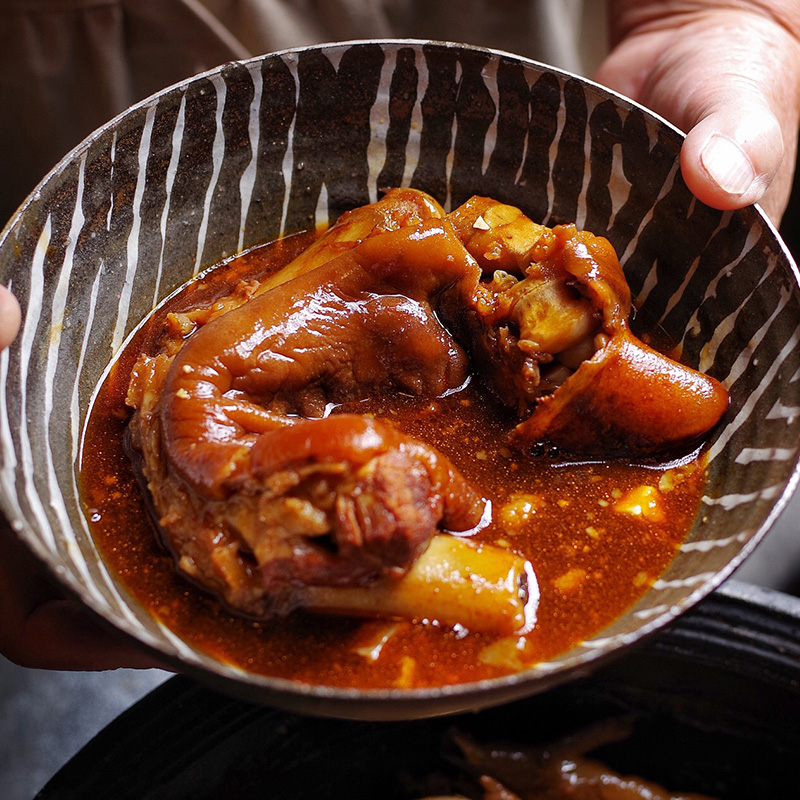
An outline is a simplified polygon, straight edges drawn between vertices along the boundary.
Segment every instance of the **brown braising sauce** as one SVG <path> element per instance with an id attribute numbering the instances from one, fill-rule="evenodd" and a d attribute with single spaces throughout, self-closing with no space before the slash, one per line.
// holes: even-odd
<path id="1" fill-rule="evenodd" d="M 238 617 L 176 572 L 173 557 L 161 543 L 124 441 L 130 412 L 124 403 L 132 366 L 140 352 L 155 352 L 167 312 L 191 308 L 228 293 L 238 281 L 263 278 L 279 269 L 310 243 L 305 234 L 254 250 L 216 268 L 188 286 L 149 319 L 116 362 L 91 409 L 83 445 L 81 471 L 83 501 L 91 529 L 103 557 L 132 595 L 177 635 L 198 648 L 254 673 L 331 686 L 367 688 L 436 686 L 492 678 L 557 655 L 611 623 L 652 585 L 673 557 L 696 515 L 706 476 L 701 459 L 693 456 L 667 466 L 635 466 L 617 461 L 567 465 L 509 450 L 505 439 L 516 421 L 475 382 L 447 397 L 421 400 L 403 396 L 353 403 L 340 410 L 372 414 L 437 447 L 493 504 L 493 522 L 477 534 L 481 541 L 511 549 L 531 561 L 542 594 L 533 631 L 505 639 L 429 624 L 387 620 L 358 620 L 296 611 L 286 618 L 264 622 Z"/>

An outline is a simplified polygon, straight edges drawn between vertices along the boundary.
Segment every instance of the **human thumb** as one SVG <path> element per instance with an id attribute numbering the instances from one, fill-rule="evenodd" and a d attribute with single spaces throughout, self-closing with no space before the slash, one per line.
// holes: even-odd
<path id="1" fill-rule="evenodd" d="M 15 338 L 19 329 L 20 323 L 20 307 L 15 297 L 4 287 L 0 285 L 0 350 L 8 346 Z"/>
<path id="2" fill-rule="evenodd" d="M 748 97 L 741 93 L 729 92 L 721 95 L 719 101 L 700 115 L 696 123 L 690 127 L 681 151 L 681 170 L 688 188 L 703 202 L 718 209 L 732 209 L 761 201 L 772 184 L 784 160 L 785 147 L 780 123 L 769 107 L 760 99 Z"/>
<path id="3" fill-rule="evenodd" d="M 791 32 L 766 15 L 731 8 L 690 15 L 664 13 L 657 23 L 623 30 L 613 51 L 599 69 L 596 78 L 647 106 L 688 134 L 681 151 L 681 169 L 688 187 L 702 201 L 719 209 L 732 209 L 759 202 L 777 224 L 790 194 L 796 152 L 800 103 L 800 42 Z"/>

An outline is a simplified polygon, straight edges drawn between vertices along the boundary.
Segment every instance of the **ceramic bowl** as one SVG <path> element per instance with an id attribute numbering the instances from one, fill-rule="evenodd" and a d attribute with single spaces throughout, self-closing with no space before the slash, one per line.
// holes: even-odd
<path id="1" fill-rule="evenodd" d="M 317 714 L 379 718 L 433 715 L 480 707 L 530 694 L 582 673 L 674 620 L 728 577 L 770 527 L 797 483 L 800 411 L 800 311 L 796 268 L 773 228 L 757 208 L 720 212 L 698 202 L 685 187 L 679 168 L 680 133 L 644 109 L 583 79 L 522 58 L 462 45 L 406 41 L 371 41 L 304 48 L 226 65 L 178 84 L 136 105 L 91 135 L 47 176 L 6 227 L 0 241 L 0 281 L 11 286 L 23 305 L 24 323 L 16 343 L 0 357 L 0 503 L 21 539 L 96 612 L 177 667 L 252 699 Z M 654 586 L 614 624 L 560 656 L 507 678 L 437 689 L 361 691 L 304 685 L 258 676 L 220 662 L 181 641 L 134 601 L 99 557 L 82 510 L 77 485 L 81 435 L 93 393 L 121 346 L 152 308 L 201 270 L 253 245 L 336 218 L 345 209 L 375 200 L 380 189 L 403 184 L 429 191 L 450 209 L 475 193 L 517 205 L 546 225 L 571 221 L 609 239 L 619 254 L 637 304 L 681 346 L 683 361 L 720 379 L 730 391 L 731 408 L 708 442 L 709 482 L 694 524 L 674 560 Z"/>

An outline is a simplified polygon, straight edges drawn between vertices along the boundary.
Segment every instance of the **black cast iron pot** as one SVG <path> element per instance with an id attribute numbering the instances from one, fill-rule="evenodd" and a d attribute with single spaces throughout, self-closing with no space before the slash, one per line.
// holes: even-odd
<path id="1" fill-rule="evenodd" d="M 313 718 L 264 708 L 222 695 L 182 677 L 172 678 L 117 719 L 63 768 L 38 795 L 37 800 L 167 800 L 219 798 L 289 800 L 337 798 L 410 800 L 443 787 L 442 781 L 461 780 L 449 757 L 448 732 L 456 728 L 484 741 L 500 740 L 521 745 L 545 742 L 602 719 L 632 717 L 634 733 L 625 741 L 604 748 L 595 754 L 615 770 L 656 781 L 673 791 L 700 792 L 727 800 L 798 797 L 794 759 L 800 751 L 800 599 L 731 581 L 647 644 L 587 678 L 517 702 L 476 713 L 416 721 L 373 723 Z"/>

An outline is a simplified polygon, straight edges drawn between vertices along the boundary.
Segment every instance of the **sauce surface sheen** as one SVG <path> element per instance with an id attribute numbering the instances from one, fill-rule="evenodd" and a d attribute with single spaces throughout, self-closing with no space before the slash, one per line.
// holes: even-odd
<path id="1" fill-rule="evenodd" d="M 129 411 L 124 403 L 132 365 L 140 352 L 155 352 L 167 312 L 192 308 L 229 292 L 238 281 L 261 278 L 274 272 L 310 243 L 309 235 L 300 235 L 254 250 L 216 268 L 188 286 L 151 316 L 114 366 L 91 411 L 84 439 L 81 472 L 84 508 L 94 537 L 106 562 L 138 601 L 187 643 L 252 672 L 316 684 L 357 688 L 422 687 L 474 681 L 510 673 L 558 654 L 602 629 L 636 601 L 667 567 L 695 517 L 706 478 L 701 460 L 692 457 L 668 466 L 635 466 L 617 461 L 569 464 L 528 457 L 506 447 L 506 437 L 517 421 L 474 381 L 458 392 L 434 400 L 397 396 L 347 404 L 334 410 L 371 414 L 436 447 L 492 502 L 492 523 L 476 534 L 478 541 L 508 548 L 531 561 L 540 589 L 536 626 L 528 634 L 502 639 L 435 624 L 353 619 L 296 612 L 284 619 L 258 622 L 233 615 L 218 602 L 177 574 L 172 556 L 161 543 L 124 442 Z"/>

